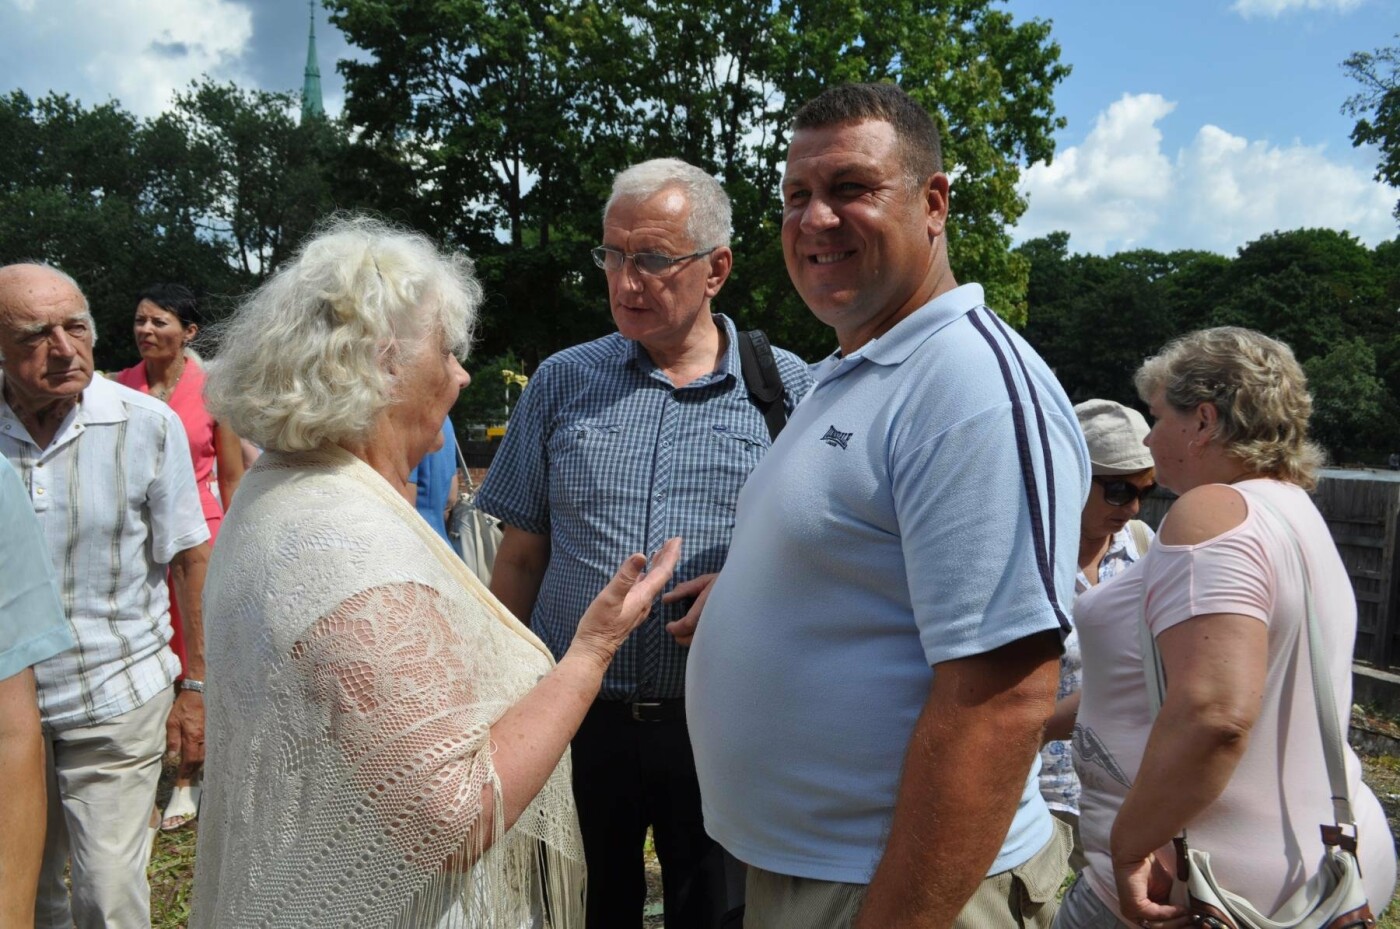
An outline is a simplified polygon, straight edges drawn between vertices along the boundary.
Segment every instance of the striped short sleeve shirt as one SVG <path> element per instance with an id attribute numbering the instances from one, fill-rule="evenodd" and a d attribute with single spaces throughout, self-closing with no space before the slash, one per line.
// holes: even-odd
<path id="1" fill-rule="evenodd" d="M 638 344 L 615 334 L 559 352 L 539 365 L 512 416 L 509 428 L 476 500 L 481 509 L 520 529 L 551 537 L 550 557 L 531 619 L 532 628 L 559 658 L 569 646 L 581 615 L 628 554 L 656 551 L 669 536 L 683 536 L 683 554 L 672 584 L 720 569 L 727 554 L 739 490 L 771 443 L 763 417 L 751 401 L 741 375 L 734 323 L 716 314 L 729 342 L 717 370 L 677 389 Z M 683 695 L 686 652 L 665 630 L 665 624 L 684 616 L 687 604 L 661 604 L 658 600 L 648 620 L 622 645 L 604 679 L 602 699 L 678 698 Z M 791 353 L 774 349 L 789 412 L 811 385 L 808 366 Z"/>
<path id="2" fill-rule="evenodd" d="M 47 447 L 40 449 L 8 404 L 0 400 L 0 451 L 17 470 L 39 521 L 59 583 L 60 599 L 77 646 L 34 666 L 41 714 L 45 726 L 58 730 L 91 725 L 135 709 L 174 683 L 180 664 L 167 644 L 171 636 L 166 567 L 175 555 L 208 539 L 184 431 L 176 414 L 162 402 L 97 376 Z"/>

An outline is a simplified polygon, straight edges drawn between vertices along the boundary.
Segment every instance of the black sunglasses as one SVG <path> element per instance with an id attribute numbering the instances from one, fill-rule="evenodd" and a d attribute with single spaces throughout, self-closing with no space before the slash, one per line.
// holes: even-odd
<path id="1" fill-rule="evenodd" d="M 1103 488 L 1105 502 L 1112 506 L 1124 506 L 1136 501 L 1143 500 L 1156 489 L 1157 484 L 1153 483 L 1141 488 L 1126 479 L 1094 476 L 1092 480 Z"/>

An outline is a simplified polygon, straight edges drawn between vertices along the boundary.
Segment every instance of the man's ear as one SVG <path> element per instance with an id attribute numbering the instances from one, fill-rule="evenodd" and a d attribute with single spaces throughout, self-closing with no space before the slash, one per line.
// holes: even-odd
<path id="1" fill-rule="evenodd" d="M 708 256 L 710 264 L 710 272 L 707 277 L 706 294 L 707 298 L 713 299 L 721 290 L 732 270 L 733 262 L 733 252 L 728 246 L 719 246 Z"/>
<path id="2" fill-rule="evenodd" d="M 946 227 L 949 209 L 950 182 L 947 176 L 941 172 L 937 172 L 926 179 L 922 186 L 920 193 L 927 213 L 928 229 L 931 238 L 942 235 Z"/>

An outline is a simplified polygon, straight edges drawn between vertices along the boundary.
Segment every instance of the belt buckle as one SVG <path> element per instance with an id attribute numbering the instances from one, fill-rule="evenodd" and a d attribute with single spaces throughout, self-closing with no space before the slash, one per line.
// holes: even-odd
<path id="1" fill-rule="evenodd" d="M 659 710 L 661 706 L 660 701 L 647 701 L 643 702 L 635 702 L 630 705 L 631 715 L 634 721 L 645 722 L 657 721 L 656 717 L 651 716 L 644 711 L 651 710 Z"/>

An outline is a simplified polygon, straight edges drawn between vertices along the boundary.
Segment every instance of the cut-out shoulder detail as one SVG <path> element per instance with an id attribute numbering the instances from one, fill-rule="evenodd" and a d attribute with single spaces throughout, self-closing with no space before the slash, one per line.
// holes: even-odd
<path id="1" fill-rule="evenodd" d="M 1190 490 L 1175 502 L 1160 529 L 1160 542 L 1165 545 L 1197 545 L 1218 537 L 1241 525 L 1248 518 L 1249 509 L 1244 497 L 1236 488 L 1225 484 L 1208 484 Z"/>

